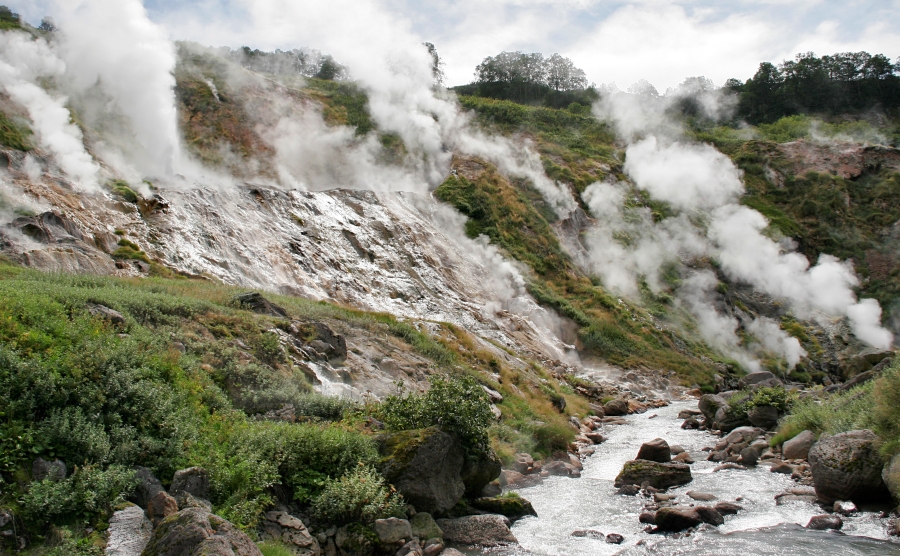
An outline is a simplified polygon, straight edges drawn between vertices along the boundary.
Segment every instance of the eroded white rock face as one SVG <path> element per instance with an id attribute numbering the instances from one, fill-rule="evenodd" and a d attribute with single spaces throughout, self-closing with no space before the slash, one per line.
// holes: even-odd
<path id="1" fill-rule="evenodd" d="M 140 556 L 150 539 L 153 528 L 151 523 L 142 509 L 136 506 L 130 506 L 114 513 L 109 522 L 109 537 L 107 542 L 106 551 L 106 556 Z"/>
<path id="2" fill-rule="evenodd" d="M 542 308 L 527 294 L 520 271 L 485 241 L 471 240 L 464 235 L 464 216 L 428 195 L 342 190 L 308 192 L 250 185 L 213 187 L 208 184 L 179 182 L 163 183 L 137 207 L 100 194 L 88 195 L 63 187 L 47 173 L 37 181 L 13 170 L 6 185 L 36 205 L 59 216 L 68 231 L 58 225 L 36 239 L 22 232 L 22 221 L 1 231 L 3 251 L 34 267 L 73 272 L 96 272 L 135 275 L 147 272 L 146 264 L 130 261 L 115 262 L 106 254 L 115 250 L 121 236 L 136 244 L 152 258 L 187 274 L 208 276 L 224 283 L 335 302 L 360 309 L 390 313 L 411 320 L 425 332 L 433 321 L 452 323 L 518 353 L 544 360 L 564 359 L 571 348 L 560 340 L 561 319 Z M 322 368 L 322 389 L 331 394 L 358 396 L 366 391 Z M 386 386 L 395 380 L 389 364 L 373 364 L 367 364 Z"/>

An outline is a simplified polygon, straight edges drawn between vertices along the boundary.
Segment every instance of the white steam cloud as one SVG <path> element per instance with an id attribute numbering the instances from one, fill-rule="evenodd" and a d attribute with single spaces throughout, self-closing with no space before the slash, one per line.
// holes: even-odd
<path id="1" fill-rule="evenodd" d="M 84 189 L 93 190 L 97 188 L 99 167 L 85 149 L 81 130 L 71 122 L 71 115 L 66 106 L 67 99 L 62 96 L 53 96 L 38 84 L 41 80 L 60 78 L 66 70 L 65 63 L 59 59 L 43 39 L 35 39 L 23 33 L 11 31 L 0 33 L 0 85 L 11 98 L 26 108 L 29 114 L 39 145 L 53 154 L 61 168 Z"/>
<path id="2" fill-rule="evenodd" d="M 57 0 L 56 20 L 62 29 L 59 44 L 60 54 L 67 64 L 67 76 L 74 91 L 83 93 L 98 85 L 111 98 L 118 108 L 130 121 L 134 137 L 142 152 L 132 154 L 132 160 L 142 172 L 149 174 L 170 174 L 174 171 L 178 149 L 178 136 L 174 91 L 175 49 L 163 29 L 150 21 L 140 0 Z"/>
<path id="3" fill-rule="evenodd" d="M 612 289 L 626 295 L 637 296 L 641 279 L 656 293 L 661 290 L 663 272 L 668 264 L 711 256 L 720 262 L 722 272 L 735 282 L 749 284 L 772 297 L 787 302 L 796 316 L 811 319 L 821 315 L 846 317 L 854 334 L 868 345 L 886 349 L 892 345 L 893 335 L 880 325 L 881 309 L 874 299 L 857 300 L 852 288 L 859 283 L 850 264 L 824 254 L 813 267 L 805 257 L 764 234 L 769 222 L 759 212 L 737 204 L 743 190 L 740 172 L 727 157 L 710 146 L 685 142 L 679 128 L 665 113 L 675 100 L 650 94 L 630 95 L 615 92 L 605 96 L 594 108 L 595 115 L 611 122 L 628 142 L 624 167 L 637 189 L 645 191 L 653 200 L 666 202 L 675 214 L 664 217 L 630 200 L 630 185 L 619 183 L 596 183 L 587 188 L 582 197 L 597 221 L 585 237 L 590 267 Z M 741 316 L 745 328 L 759 344 L 742 347 L 736 332 L 741 322 L 725 313 L 724 297 L 716 291 L 718 281 L 711 271 L 700 271 L 685 279 L 676 290 L 677 301 L 695 316 L 701 336 L 752 370 L 760 368 L 752 352 L 761 349 L 781 355 L 792 368 L 807 353 L 771 319 Z M 711 118 L 727 111 L 729 99 L 703 90 L 697 105 Z M 727 101 L 716 105 L 716 99 Z"/>

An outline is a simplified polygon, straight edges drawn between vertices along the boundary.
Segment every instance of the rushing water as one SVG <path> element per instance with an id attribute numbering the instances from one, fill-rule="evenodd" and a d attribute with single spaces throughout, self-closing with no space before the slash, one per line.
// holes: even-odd
<path id="1" fill-rule="evenodd" d="M 531 501 L 538 514 L 518 521 L 512 528 L 521 545 L 488 553 L 510 555 L 603 555 L 607 554 L 658 555 L 680 554 L 721 556 L 726 554 L 767 555 L 799 555 L 822 554 L 873 555 L 900 554 L 900 545 L 886 537 L 886 521 L 876 512 L 867 512 L 845 519 L 842 532 L 813 531 L 802 528 L 812 516 L 824 513 L 819 506 L 809 503 L 794 503 L 777 507 L 774 496 L 796 485 L 787 475 L 769 473 L 769 467 L 761 465 L 754 469 L 711 472 L 717 464 L 705 461 L 704 447 L 713 445 L 718 438 L 706 432 L 681 430 L 677 414 L 683 409 L 696 407 L 696 402 L 675 402 L 667 407 L 627 417 L 628 425 L 604 427 L 603 433 L 609 437 L 585 462 L 581 479 L 549 477 L 542 484 L 518 490 L 521 495 Z M 690 484 L 669 490 L 684 504 L 692 502 L 684 493 L 690 490 L 712 493 L 721 501 L 735 501 L 745 509 L 734 516 L 726 516 L 724 525 L 717 528 L 705 526 L 689 537 L 676 538 L 645 533 L 638 519 L 645 501 L 644 497 L 615 496 L 614 479 L 626 461 L 635 457 L 641 444 L 658 437 L 685 448 L 697 462 L 691 466 L 694 479 Z M 592 529 L 604 533 L 618 533 L 626 538 L 622 545 L 607 544 L 601 539 L 571 537 L 575 529 Z"/>

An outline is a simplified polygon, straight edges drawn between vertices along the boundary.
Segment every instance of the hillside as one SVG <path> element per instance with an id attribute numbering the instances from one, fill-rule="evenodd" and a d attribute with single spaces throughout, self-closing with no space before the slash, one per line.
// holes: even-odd
<path id="1" fill-rule="evenodd" d="M 452 93 L 440 88 L 383 91 L 345 78 L 337 62 L 316 52 L 311 68 L 271 63 L 258 50 L 250 57 L 178 42 L 172 89 L 177 138 L 167 138 L 173 173 L 162 169 L 123 110 L 100 85 L 72 93 L 61 74 L 27 82 L 68 115 L 59 125 L 78 148 L 66 153 L 46 142 L 34 104 L 9 85 L 0 95 L 0 258 L 0 511 L 17 528 L 8 544 L 22 543 L 34 554 L 101 554 L 111 513 L 135 497 L 142 465 L 168 487 L 180 469 L 200 466 L 208 472 L 211 509 L 255 538 L 264 534 L 264 512 L 277 506 L 301 513 L 323 532 L 363 518 L 347 507 L 352 488 L 368 481 L 386 501 L 372 516 L 407 515 L 383 476 L 386 443 L 414 443 L 438 430 L 458 440 L 468 466 L 512 465 L 520 453 L 566 462 L 582 420 L 620 397 L 627 412 L 643 411 L 676 396 L 733 390 L 749 372 L 771 371 L 795 389 L 821 390 L 857 376 L 873 353 L 884 360 L 900 327 L 900 151 L 888 144 L 892 127 L 863 120 L 825 122 L 797 114 L 753 127 L 679 113 L 664 98 L 635 95 L 584 97 L 558 108 Z M 10 52 L 53 54 L 53 30 L 13 29 L 1 35 Z M 64 461 L 63 480 L 36 479 L 33 461 Z M 483 485 L 467 475 L 465 497 L 473 502 Z M 445 515 L 470 510 L 461 493 Z M 94 185 L 74 174 L 73 160 L 81 161 Z"/>

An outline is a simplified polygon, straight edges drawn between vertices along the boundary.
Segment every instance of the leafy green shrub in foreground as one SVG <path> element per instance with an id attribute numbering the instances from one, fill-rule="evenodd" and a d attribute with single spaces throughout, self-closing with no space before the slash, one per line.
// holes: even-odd
<path id="1" fill-rule="evenodd" d="M 119 503 L 133 490 L 137 483 L 134 470 L 115 464 L 104 470 L 93 466 L 77 467 L 70 476 L 62 480 L 56 481 L 49 479 L 32 483 L 23 498 L 21 504 L 24 511 L 33 521 L 44 520 L 55 522 L 65 521 L 73 517 L 89 517 L 108 512 Z"/>
<path id="2" fill-rule="evenodd" d="M 390 428 L 396 430 L 409 430 L 436 426 L 445 432 L 457 434 L 463 441 L 466 447 L 474 453 L 485 453 L 489 448 L 488 430 L 492 420 L 490 405 L 486 394 L 478 383 L 470 376 L 443 377 L 435 375 L 431 379 L 431 388 L 424 394 L 403 393 L 386 398 L 378 409 L 377 416 Z"/>
<path id="3" fill-rule="evenodd" d="M 340 524 L 352 522 L 370 523 L 377 519 L 392 517 L 406 517 L 405 503 L 401 495 L 395 491 L 393 487 L 385 484 L 383 477 L 371 467 L 359 465 L 355 470 L 337 479 L 329 480 L 320 495 L 313 501 L 312 512 L 321 522 Z"/>

